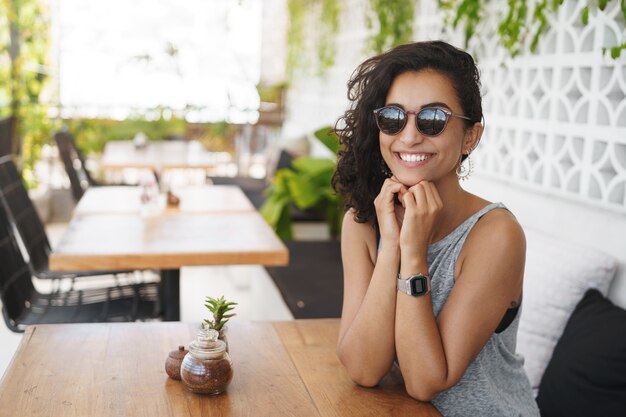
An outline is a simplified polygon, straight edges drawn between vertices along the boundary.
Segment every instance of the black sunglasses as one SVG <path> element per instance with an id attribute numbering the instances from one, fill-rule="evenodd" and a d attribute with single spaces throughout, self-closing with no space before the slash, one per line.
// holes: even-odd
<path id="1" fill-rule="evenodd" d="M 408 111 L 396 106 L 386 106 L 375 110 L 374 111 L 376 123 L 380 131 L 388 135 L 395 135 L 401 132 L 407 123 L 409 113 L 415 115 L 415 122 L 417 130 L 424 135 L 429 136 L 436 136 L 442 133 L 446 126 L 450 117 L 453 116 L 472 121 L 469 117 L 457 114 L 449 110 L 435 107 L 427 107 L 417 111 Z"/>

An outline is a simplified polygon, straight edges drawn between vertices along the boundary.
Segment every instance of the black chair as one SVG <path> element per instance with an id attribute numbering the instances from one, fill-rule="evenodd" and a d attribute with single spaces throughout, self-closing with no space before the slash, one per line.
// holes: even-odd
<path id="1" fill-rule="evenodd" d="M 74 199 L 77 203 L 84 193 L 87 187 L 100 185 L 90 174 L 85 165 L 85 160 L 83 155 L 76 145 L 74 138 L 68 130 L 62 130 L 54 134 L 54 138 L 58 148 L 60 156 L 70 181 L 71 190 Z"/>
<path id="2" fill-rule="evenodd" d="M 31 270 L 20 249 L 10 220 L 4 205 L 0 204 L 0 295 L 3 317 L 9 329 L 16 332 L 23 332 L 27 325 L 36 324 L 129 321 L 158 318 L 160 313 L 159 295 L 157 284 L 118 285 L 113 287 L 57 292 L 45 294 L 37 291 L 32 280 Z"/>
<path id="3" fill-rule="evenodd" d="M 51 249 L 43 224 L 40 219 L 24 185 L 15 164 L 10 156 L 0 157 L 0 204 L 4 204 L 7 211 L 7 215 L 11 216 L 20 234 L 29 256 L 31 264 L 36 271 L 41 271 L 43 275 L 48 269 L 48 259 Z"/>
<path id="4" fill-rule="evenodd" d="M 54 134 L 54 138 L 62 161 L 66 172 L 69 178 L 73 198 L 76 203 L 81 199 L 88 187 L 95 186 L 109 185 L 98 181 L 94 179 L 86 168 L 85 159 L 82 153 L 76 144 L 74 137 L 66 128 Z M 133 186 L 137 184 L 115 183 L 116 186 Z M 158 173 L 153 171 L 157 184 L 160 180 Z"/>
<path id="5" fill-rule="evenodd" d="M 13 117 L 8 117 L 0 120 L 0 156 L 9 155 L 13 153 L 13 145 L 15 125 Z"/>
<path id="6" fill-rule="evenodd" d="M 289 265 L 285 267 L 265 267 L 268 273 L 274 281 L 295 319 L 316 318 L 336 318 L 341 316 L 343 297 L 343 272 L 341 254 L 340 241 L 334 240 L 326 241 L 284 241 L 289 250 L 290 258 Z"/>
<path id="7" fill-rule="evenodd" d="M 6 211 L 9 218 L 15 226 L 28 255 L 33 274 L 42 279 L 58 279 L 67 278 L 72 279 L 87 277 L 128 273 L 134 273 L 134 271 L 118 271 L 58 272 L 50 271 L 48 265 L 49 256 L 52 250 L 43 224 L 29 196 L 11 156 L 0 157 L 0 204 L 4 205 Z"/>

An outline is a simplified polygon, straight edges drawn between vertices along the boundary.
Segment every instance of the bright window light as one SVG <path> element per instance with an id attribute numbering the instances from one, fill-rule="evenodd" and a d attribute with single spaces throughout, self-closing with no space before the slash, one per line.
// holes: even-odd
<path id="1" fill-rule="evenodd" d="M 189 114 L 196 121 L 232 120 L 254 122 L 258 116 L 259 99 L 255 88 L 260 76 L 261 16 L 262 0 L 63 0 L 58 2 L 58 42 L 59 100 L 65 115 L 124 118 L 159 107 L 170 109 L 175 114 Z"/>

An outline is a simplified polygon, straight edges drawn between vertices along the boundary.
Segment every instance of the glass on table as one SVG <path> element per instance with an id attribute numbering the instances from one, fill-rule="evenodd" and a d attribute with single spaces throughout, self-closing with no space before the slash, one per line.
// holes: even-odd
<path id="1" fill-rule="evenodd" d="M 216 330 L 203 327 L 199 330 L 196 340 L 192 341 L 189 346 L 189 353 L 185 356 L 181 365 L 181 378 L 189 390 L 196 393 L 215 395 L 224 392 L 226 388 L 231 381 L 233 376 L 233 372 L 232 361 L 226 349 L 226 343 L 218 339 L 219 334 Z"/>

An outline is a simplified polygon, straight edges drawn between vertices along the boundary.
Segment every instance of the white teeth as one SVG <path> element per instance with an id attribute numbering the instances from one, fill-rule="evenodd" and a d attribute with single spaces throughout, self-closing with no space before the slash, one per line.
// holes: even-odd
<path id="1" fill-rule="evenodd" d="M 406 162 L 420 162 L 425 160 L 429 158 L 431 156 L 427 154 L 412 154 L 400 153 L 399 155 L 402 160 Z"/>

